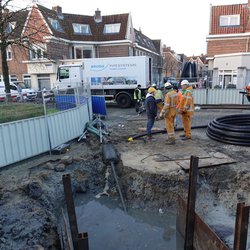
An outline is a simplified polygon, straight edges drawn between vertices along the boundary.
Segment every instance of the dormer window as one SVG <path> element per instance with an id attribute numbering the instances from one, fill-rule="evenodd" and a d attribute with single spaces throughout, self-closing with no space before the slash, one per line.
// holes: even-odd
<path id="1" fill-rule="evenodd" d="M 9 22 L 6 27 L 5 31 L 8 33 L 10 33 L 14 30 L 16 26 L 16 22 Z"/>
<path id="2" fill-rule="evenodd" d="M 240 15 L 222 15 L 224 16 L 220 16 L 220 20 L 219 21 L 220 23 L 220 27 L 231 26 L 239 26 L 240 24 Z"/>
<path id="3" fill-rule="evenodd" d="M 107 34 L 111 34 L 118 33 L 120 32 L 120 28 L 121 24 L 120 23 L 117 23 L 113 24 L 105 24 L 104 28 L 104 32 L 102 33 Z"/>
<path id="4" fill-rule="evenodd" d="M 58 20 L 50 18 L 48 18 L 49 21 L 52 26 L 55 30 L 60 32 L 64 32 L 64 31 L 61 26 Z"/>
<path id="5" fill-rule="evenodd" d="M 89 35 L 91 34 L 89 25 L 87 24 L 83 24 L 73 23 L 73 27 L 74 33 L 78 34 L 82 34 Z"/>

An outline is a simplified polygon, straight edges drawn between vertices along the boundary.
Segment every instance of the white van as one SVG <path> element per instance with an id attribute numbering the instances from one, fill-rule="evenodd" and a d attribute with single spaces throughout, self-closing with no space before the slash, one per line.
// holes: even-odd
<path id="1" fill-rule="evenodd" d="M 10 83 L 11 91 L 10 90 L 11 94 L 11 98 L 15 100 L 19 97 L 19 92 L 18 94 L 17 88 L 14 84 Z M 6 97 L 5 87 L 4 82 L 0 82 L 0 101 L 4 101 Z"/>

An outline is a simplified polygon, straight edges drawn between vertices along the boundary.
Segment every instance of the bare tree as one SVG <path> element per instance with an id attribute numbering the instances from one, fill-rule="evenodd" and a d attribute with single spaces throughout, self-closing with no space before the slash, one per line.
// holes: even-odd
<path id="1" fill-rule="evenodd" d="M 170 53 L 168 53 L 165 55 L 163 67 L 163 70 L 165 73 L 166 78 L 168 76 L 172 77 L 174 76 L 176 77 L 178 75 L 179 71 L 179 63 L 177 59 Z"/>
<path id="2" fill-rule="evenodd" d="M 33 9 L 33 13 L 36 7 L 28 5 L 23 8 L 13 9 L 13 0 L 0 0 L 0 45 L 2 64 L 2 68 L 3 80 L 5 85 L 5 89 L 8 101 L 10 97 L 10 90 L 11 88 L 9 76 L 9 70 L 7 58 L 7 50 L 9 46 L 19 46 L 25 49 L 28 54 L 30 50 L 33 50 L 33 44 L 37 44 L 37 46 L 41 46 L 41 44 L 45 43 L 44 37 L 49 34 L 46 24 L 36 21 L 36 16 L 31 14 Z"/>

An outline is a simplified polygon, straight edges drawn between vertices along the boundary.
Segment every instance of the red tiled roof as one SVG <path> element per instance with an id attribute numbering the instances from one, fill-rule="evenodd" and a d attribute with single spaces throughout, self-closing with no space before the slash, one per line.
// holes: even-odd
<path id="1" fill-rule="evenodd" d="M 96 23 L 93 16 L 80 15 L 63 13 L 61 17 L 57 15 L 56 10 L 51 10 L 43 6 L 38 5 L 39 10 L 40 10 L 53 33 L 54 36 L 74 41 L 103 41 L 118 40 L 122 40 L 126 39 L 127 25 L 129 15 L 128 13 L 115 15 L 102 16 L 102 22 Z M 89 25 L 91 31 L 91 35 L 78 34 L 74 34 L 72 23 L 85 24 Z M 121 23 L 120 32 L 113 34 L 103 34 L 103 31 L 105 24 L 114 24 L 116 23 Z M 48 18 L 52 18 L 58 20 L 64 32 L 60 32 L 55 30 L 51 25 Z"/>

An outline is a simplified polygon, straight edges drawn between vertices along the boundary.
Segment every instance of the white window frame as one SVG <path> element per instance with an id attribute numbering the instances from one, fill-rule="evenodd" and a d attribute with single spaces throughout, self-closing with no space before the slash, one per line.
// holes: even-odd
<path id="1" fill-rule="evenodd" d="M 45 52 L 46 50 L 44 46 L 44 44 L 38 45 L 34 45 L 36 44 L 32 45 L 30 50 L 29 52 L 30 56 L 30 60 L 34 60 L 47 58 L 46 57 L 46 52 Z"/>
<path id="2" fill-rule="evenodd" d="M 103 32 L 105 34 L 112 34 L 119 33 L 120 31 L 121 23 L 116 23 L 112 24 L 105 24 Z"/>
<path id="3" fill-rule="evenodd" d="M 23 81 L 25 85 L 26 86 L 30 88 L 31 88 L 31 75 L 25 74 L 23 76 Z"/>
<path id="4" fill-rule="evenodd" d="M 8 61 L 12 60 L 12 52 L 10 44 L 6 49 L 6 58 Z"/>
<path id="5" fill-rule="evenodd" d="M 229 83 L 232 84 L 236 85 L 237 87 L 237 71 L 235 70 L 219 70 L 219 85 L 223 87 L 221 88 L 226 88 L 226 87 Z M 225 77 L 225 76 L 230 77 L 231 81 L 226 83 L 225 81 L 224 83 Z"/>
<path id="6" fill-rule="evenodd" d="M 220 18 L 219 23 L 220 27 L 233 26 L 239 26 L 240 24 L 240 15 L 224 15 L 220 16 Z"/>
<path id="7" fill-rule="evenodd" d="M 83 34 L 90 35 L 91 33 L 90 28 L 88 24 L 84 24 L 74 23 L 72 24 L 74 32 L 74 33 L 79 34 Z"/>

